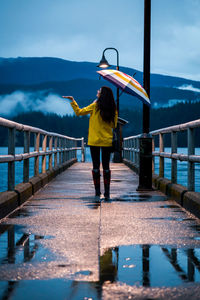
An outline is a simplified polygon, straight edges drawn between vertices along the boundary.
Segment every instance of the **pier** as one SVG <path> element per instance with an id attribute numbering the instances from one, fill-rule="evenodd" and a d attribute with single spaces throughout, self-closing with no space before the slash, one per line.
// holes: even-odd
<path id="1" fill-rule="evenodd" d="M 7 191 L 0 194 L 1 205 L 0 242 L 1 250 L 0 263 L 0 298 L 5 299 L 28 299 L 173 299 L 199 299 L 200 285 L 200 223 L 198 217 L 198 209 L 199 193 L 195 192 L 191 185 L 183 187 L 174 182 L 153 174 L 153 189 L 149 191 L 137 191 L 139 180 L 137 168 L 140 155 L 137 140 L 139 136 L 124 139 L 123 148 L 124 163 L 111 163 L 111 198 L 108 202 L 102 198 L 95 197 L 91 174 L 92 164 L 84 161 L 84 142 L 82 138 L 74 139 L 1 119 L 1 125 L 9 127 L 9 154 L 0 156 L 0 161 L 8 163 L 9 177 L 13 181 L 15 160 L 24 160 L 24 181 L 15 187 L 9 182 Z M 15 135 L 17 130 L 24 132 L 24 153 L 15 155 Z M 34 176 L 29 178 L 28 168 L 30 157 L 34 158 Z M 164 153 L 164 148 L 160 148 L 159 154 L 153 150 L 153 156 L 159 155 L 161 161 L 159 168 L 163 167 L 162 159 L 168 154 Z M 29 135 L 35 136 L 35 152 L 30 152 Z M 187 156 L 189 164 L 198 159 L 193 152 Z M 77 151 L 82 151 L 82 162 L 77 162 Z M 169 155 L 173 159 L 185 159 L 187 158 L 173 154 Z M 192 126 L 189 124 L 173 128 L 173 137 L 175 129 Z M 41 168 L 36 163 L 41 156 Z M 101 188 L 103 193 L 103 180 L 101 180 Z M 164 128 L 159 134 L 165 133 Z"/>

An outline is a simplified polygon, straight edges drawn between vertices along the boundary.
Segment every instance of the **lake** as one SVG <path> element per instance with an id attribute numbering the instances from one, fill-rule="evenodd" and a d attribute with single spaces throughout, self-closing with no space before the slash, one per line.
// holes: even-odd
<path id="1" fill-rule="evenodd" d="M 177 164 L 178 172 L 177 183 L 187 186 L 187 162 L 179 162 L 179 160 Z M 7 171 L 8 173 L 7 163 L 0 163 L 0 192 L 7 190 Z M 15 185 L 23 181 L 23 161 L 15 162 Z M 195 164 L 195 191 L 200 192 L 200 164 Z M 165 159 L 165 178 L 170 179 L 171 177 L 171 160 L 166 158 Z M 34 176 L 34 158 L 30 158 L 30 177 Z M 158 174 L 159 172 L 159 157 L 155 157 L 155 173 Z M 86 161 L 91 163 L 90 151 L 88 147 L 86 147 Z M 0 155 L 4 155 L 7 154 L 7 147 L 0 147 Z M 187 148 L 178 148 L 178 153 L 187 154 Z M 16 147 L 16 154 L 23 153 L 23 147 Z M 78 149 L 77 154 L 78 161 L 81 161 L 81 151 Z M 200 148 L 195 148 L 195 154 L 200 155 Z M 42 157 L 40 157 L 39 170 L 41 172 Z M 171 148 L 166 147 L 165 150 L 166 152 L 170 152 Z M 34 151 L 34 147 L 30 147 L 30 151 Z M 48 170 L 48 155 L 46 165 Z M 158 151 L 158 148 L 155 150 Z"/>

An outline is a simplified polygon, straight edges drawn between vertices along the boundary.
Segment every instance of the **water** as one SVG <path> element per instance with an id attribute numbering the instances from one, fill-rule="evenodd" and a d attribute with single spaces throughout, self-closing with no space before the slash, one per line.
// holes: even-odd
<path id="1" fill-rule="evenodd" d="M 183 185 L 183 186 L 187 186 L 187 162 L 185 161 L 177 161 L 177 183 Z M 200 192 L 200 165 L 199 163 L 195 163 L 195 190 L 196 192 Z M 171 180 L 171 159 L 165 158 L 164 163 L 165 161 L 164 176 L 164 177 L 170 180 Z M 159 157 L 155 157 L 155 174 L 159 174 Z M 178 148 L 178 149 L 177 153 L 182 154 L 187 154 L 188 149 L 186 148 Z M 196 155 L 200 155 L 200 148 L 195 148 L 195 153 Z M 170 153 L 171 152 L 171 148 L 167 148 L 166 146 L 165 151 L 166 152 Z M 159 148 L 156 148 L 155 151 L 159 151 Z"/>
<path id="2" fill-rule="evenodd" d="M 177 165 L 178 170 L 177 177 L 177 183 L 187 187 L 187 162 L 179 162 L 178 160 Z M 7 163 L 0 163 L 0 192 L 7 190 Z M 16 162 L 15 173 L 16 180 L 15 184 L 21 183 L 23 180 L 23 161 L 19 162 Z M 195 166 L 195 191 L 200 192 L 200 164 L 196 163 Z M 171 160 L 166 158 L 165 159 L 165 172 L 164 177 L 171 180 Z M 30 158 L 30 177 L 34 176 L 34 158 Z M 155 173 L 159 175 L 159 157 L 155 157 Z M 85 158 L 87 162 L 91 162 L 90 149 L 86 146 L 86 154 Z M 0 147 L 0 155 L 7 154 L 7 147 Z M 178 153 L 187 154 L 187 148 L 178 148 Z M 16 147 L 16 154 L 23 153 L 23 147 Z M 77 154 L 78 161 L 81 161 L 81 151 L 78 149 Z M 195 148 L 195 154 L 200 155 L 200 148 Z M 42 157 L 40 157 L 39 169 L 41 173 Z M 170 152 L 172 148 L 165 148 L 165 152 Z M 47 158 L 46 163 L 46 167 L 48 170 L 48 155 Z M 34 151 L 33 148 L 30 148 L 30 151 Z M 54 162 L 54 156 L 53 158 L 53 164 Z M 158 151 L 158 148 L 155 149 Z"/>
<path id="3" fill-rule="evenodd" d="M 7 190 L 8 170 L 8 164 L 6 163 L 0 163 L 0 192 L 6 191 Z M 15 164 L 15 185 L 19 184 L 19 183 L 23 182 L 23 161 L 17 161 Z M 30 178 L 34 176 L 34 158 L 30 158 L 29 161 L 29 176 Z M 86 147 L 85 158 L 87 162 L 91 161 L 90 151 L 88 147 L 87 149 Z M 0 147 L 0 155 L 7 155 L 7 147 Z M 24 153 L 23 152 L 23 147 L 17 147 L 15 148 L 16 154 Z M 40 156 L 39 161 L 39 171 L 41 174 L 42 170 L 42 156 Z M 81 161 L 81 150 L 77 150 L 77 157 L 78 161 Z M 49 158 L 50 157 L 46 156 L 46 168 L 48 171 Z M 30 147 L 30 152 L 34 151 L 34 147 Z M 54 154 L 53 156 L 53 165 L 54 163 Z"/>
<path id="4" fill-rule="evenodd" d="M 117 281 L 131 285 L 150 287 L 175 286 L 181 285 L 185 282 L 200 282 L 200 272 L 199 268 L 200 264 L 199 258 L 200 252 L 200 248 L 192 249 L 187 249 L 174 247 L 155 245 L 126 245 L 108 249 L 100 259 L 100 263 L 101 277 L 105 280 Z M 101 267 L 101 261 L 103 265 L 104 259 L 107 263 L 107 265 Z"/>
<path id="5" fill-rule="evenodd" d="M 200 248 L 189 248 L 165 245 L 154 245 L 122 245 L 106 249 L 99 257 L 98 261 L 99 265 L 99 276 L 97 281 L 84 281 L 75 279 L 80 275 L 86 276 L 91 274 L 90 270 L 85 270 L 75 273 L 73 278 L 59 278 L 44 280 L 37 279 L 31 280 L 4 280 L 0 281 L 0 299 L 44 299 L 102 299 L 102 295 L 105 285 L 109 284 L 111 287 L 117 283 L 135 287 L 177 287 L 187 283 L 200 283 Z M 40 264 L 54 261 L 58 258 L 46 247 L 39 241 L 46 239 L 52 239 L 55 237 L 41 236 L 32 234 L 27 228 L 20 225 L 1 224 L 0 227 L 0 265 L 8 264 L 13 266 L 13 268 L 21 266 L 26 271 L 35 263 Z M 59 265 L 58 263 L 57 268 L 64 268 L 68 265 Z"/>

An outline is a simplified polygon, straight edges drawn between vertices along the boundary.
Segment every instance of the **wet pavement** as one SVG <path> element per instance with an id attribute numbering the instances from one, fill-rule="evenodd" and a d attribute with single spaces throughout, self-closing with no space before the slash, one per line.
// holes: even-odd
<path id="1" fill-rule="evenodd" d="M 122 164 L 112 164 L 111 201 L 105 201 L 94 197 L 91 175 L 91 163 L 77 163 L 63 173 L 58 176 L 30 199 L 25 205 L 1 221 L 0 226 L 0 299 L 97 299 L 200 299 L 200 221 L 164 195 L 158 191 L 146 192 L 135 192 L 138 185 L 138 178 L 129 168 Z"/>

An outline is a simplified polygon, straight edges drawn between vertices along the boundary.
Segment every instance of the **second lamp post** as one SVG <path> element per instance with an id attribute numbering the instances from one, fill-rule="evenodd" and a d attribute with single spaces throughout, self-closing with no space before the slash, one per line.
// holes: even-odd
<path id="1" fill-rule="evenodd" d="M 102 68 L 106 68 L 110 66 L 110 65 L 106 59 L 105 56 L 105 52 L 108 50 L 112 50 L 116 51 L 117 57 L 117 61 L 116 70 L 119 70 L 119 53 L 117 49 L 112 47 L 107 47 L 109 48 L 105 48 L 103 52 L 102 57 L 98 66 L 98 67 Z M 117 130 L 118 146 L 119 150 L 114 153 L 113 163 L 114 162 L 118 163 L 122 161 L 122 154 L 121 152 L 122 148 L 120 134 L 119 121 L 117 125 Z M 119 116 L 119 89 L 117 86 L 117 95 L 116 100 L 117 106 L 118 118 Z"/>

